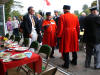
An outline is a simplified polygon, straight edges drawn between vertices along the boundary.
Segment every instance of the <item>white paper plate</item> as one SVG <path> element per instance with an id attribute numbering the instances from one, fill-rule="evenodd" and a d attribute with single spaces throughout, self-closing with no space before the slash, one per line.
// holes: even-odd
<path id="1" fill-rule="evenodd" d="M 12 42 L 12 40 L 9 40 L 5 42 L 11 44 Z"/>
<path id="2" fill-rule="evenodd" d="M 8 62 L 13 61 L 9 58 L 11 57 L 3 59 L 3 62 Z"/>
<path id="3" fill-rule="evenodd" d="M 19 47 L 14 49 L 17 51 L 23 51 L 28 50 L 28 47 Z"/>
<path id="4" fill-rule="evenodd" d="M 12 43 L 13 46 L 18 45 L 18 43 L 14 42 L 16 43 Z"/>
<path id="5" fill-rule="evenodd" d="M 19 53 L 21 54 L 16 54 L 10 57 L 11 59 L 16 60 L 25 58 L 27 56 L 23 53 Z"/>
<path id="6" fill-rule="evenodd" d="M 11 53 L 7 52 L 0 52 L 0 58 L 3 58 L 7 57 L 11 55 Z"/>

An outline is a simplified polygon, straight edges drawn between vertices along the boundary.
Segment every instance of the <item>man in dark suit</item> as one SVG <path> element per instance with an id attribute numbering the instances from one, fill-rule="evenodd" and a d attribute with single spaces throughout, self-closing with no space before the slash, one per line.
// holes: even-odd
<path id="1" fill-rule="evenodd" d="M 42 45 L 42 30 L 43 32 L 42 28 L 42 24 L 44 19 L 43 16 L 44 18 L 44 13 L 43 12 L 39 12 L 41 13 L 37 14 L 37 16 L 39 23 L 39 31 L 38 29 L 39 32 L 37 41 L 41 44 L 39 45 Z"/>
<path id="2" fill-rule="evenodd" d="M 53 18 L 56 23 L 57 27 L 58 26 L 58 22 L 59 18 L 58 11 L 56 9 L 54 12 L 55 16 Z"/>
<path id="3" fill-rule="evenodd" d="M 23 17 L 23 21 L 21 25 L 21 26 L 23 30 L 23 34 L 24 38 L 30 38 L 34 40 L 32 41 L 36 41 L 37 39 L 37 34 L 39 34 L 39 29 L 40 31 L 39 27 L 39 23 L 38 20 L 34 15 L 35 12 L 34 11 L 33 7 L 29 7 L 28 10 L 28 14 L 27 14 Z M 33 34 L 34 34 L 34 35 L 33 36 Z M 36 37 L 33 37 L 34 36 Z"/>
<path id="4" fill-rule="evenodd" d="M 59 21 L 59 17 L 58 12 L 57 10 L 54 10 L 54 15 L 53 20 L 55 21 L 57 26 L 58 26 Z M 59 38 L 57 38 L 57 45 L 56 47 L 58 50 L 59 46 Z"/>
<path id="5" fill-rule="evenodd" d="M 86 16 L 86 13 L 84 12 L 82 12 L 81 16 L 79 18 L 80 27 L 80 31 L 83 31 L 84 29 L 84 20 Z"/>
<path id="6" fill-rule="evenodd" d="M 100 68 L 100 48 L 99 50 L 100 46 L 100 17 L 98 15 L 97 7 L 93 7 L 89 10 L 91 11 L 91 15 L 90 13 L 85 19 L 85 32 L 84 36 L 86 44 L 86 57 L 85 66 L 86 68 L 90 67 L 91 59 L 91 57 L 94 53 L 95 55 L 94 62 L 95 62 L 94 66 L 97 68 Z"/>

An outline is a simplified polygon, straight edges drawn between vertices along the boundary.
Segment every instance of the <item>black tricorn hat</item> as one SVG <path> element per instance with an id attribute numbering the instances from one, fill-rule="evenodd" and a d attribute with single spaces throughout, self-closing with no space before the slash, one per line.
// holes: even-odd
<path id="1" fill-rule="evenodd" d="M 97 10 L 97 6 L 94 6 L 90 8 L 90 11 Z"/>
<path id="2" fill-rule="evenodd" d="M 42 11 L 38 13 L 42 16 L 44 16 L 44 12 L 43 13 Z"/>
<path id="3" fill-rule="evenodd" d="M 69 11 L 71 7 L 69 5 L 65 5 L 64 4 L 63 9 L 68 9 Z"/>
<path id="4" fill-rule="evenodd" d="M 51 16 L 51 12 L 46 12 L 46 16 Z"/>

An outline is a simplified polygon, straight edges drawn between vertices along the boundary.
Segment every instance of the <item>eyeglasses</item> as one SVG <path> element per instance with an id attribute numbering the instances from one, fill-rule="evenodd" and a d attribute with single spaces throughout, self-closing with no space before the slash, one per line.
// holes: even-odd
<path id="1" fill-rule="evenodd" d="M 36 10 L 32 10 L 30 11 L 34 11 Z"/>

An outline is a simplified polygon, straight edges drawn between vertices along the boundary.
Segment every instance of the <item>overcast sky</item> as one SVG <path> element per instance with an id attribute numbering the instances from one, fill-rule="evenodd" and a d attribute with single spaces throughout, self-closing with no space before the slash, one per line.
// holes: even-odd
<path id="1" fill-rule="evenodd" d="M 84 4 L 86 4 L 90 7 L 92 2 L 95 0 L 47 0 L 52 4 L 49 6 L 47 6 L 44 0 L 16 0 L 14 1 L 19 1 L 22 3 L 20 4 L 24 6 L 23 9 L 20 9 L 20 13 L 21 11 L 23 15 L 25 13 L 27 12 L 27 8 L 30 6 L 33 6 L 35 10 L 35 11 L 42 10 L 46 12 L 46 11 L 50 11 L 53 12 L 54 10 L 58 10 L 62 11 L 63 4 L 64 6 L 66 4 L 71 6 L 71 12 L 74 12 L 72 11 L 77 10 L 82 11 L 82 8 Z"/>

